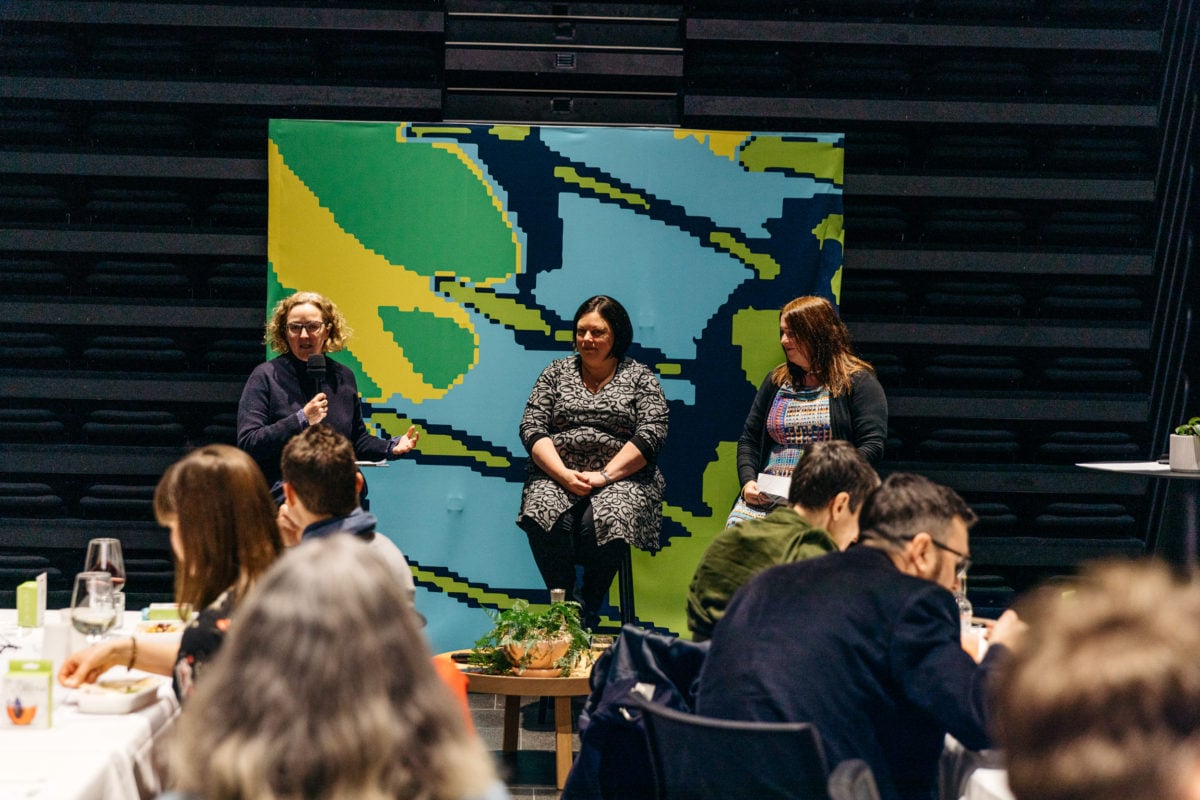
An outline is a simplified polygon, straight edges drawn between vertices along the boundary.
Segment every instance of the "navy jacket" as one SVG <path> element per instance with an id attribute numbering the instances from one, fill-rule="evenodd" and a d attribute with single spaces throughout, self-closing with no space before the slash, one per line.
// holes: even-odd
<path id="1" fill-rule="evenodd" d="M 284 445 L 308 424 L 302 412 L 303 407 L 316 393 L 307 374 L 306 364 L 288 353 L 261 364 L 254 369 L 246 383 L 239 402 L 237 418 L 237 445 L 253 457 L 262 470 L 270 486 L 280 481 L 280 459 Z M 329 399 L 327 415 L 322 423 L 347 436 L 354 446 L 356 459 L 375 461 L 393 458 L 390 451 L 399 437 L 395 437 L 390 441 L 374 436 L 367 430 L 363 421 L 354 373 L 348 368 L 327 357 L 327 370 L 322 387 Z"/>
<path id="2" fill-rule="evenodd" d="M 961 648 L 959 619 L 953 595 L 937 584 L 901 573 L 883 550 L 860 545 L 849 550 L 772 568 L 758 574 L 736 593 L 721 624 L 715 627 L 709 653 L 700 675 L 696 713 L 727 719 L 812 722 L 819 729 L 831 769 L 845 759 L 861 758 L 871 766 L 883 799 L 935 797 L 938 761 L 947 731 L 972 751 L 989 747 L 985 701 L 987 673 L 1004 648 L 992 647 L 980 666 Z"/>

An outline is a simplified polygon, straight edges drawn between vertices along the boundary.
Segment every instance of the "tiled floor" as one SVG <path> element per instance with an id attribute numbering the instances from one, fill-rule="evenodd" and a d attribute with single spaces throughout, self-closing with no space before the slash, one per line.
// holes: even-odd
<path id="1" fill-rule="evenodd" d="M 555 786 L 555 762 L 553 720 L 554 716 L 552 700 L 547 705 L 543 722 L 538 721 L 539 699 L 534 697 L 522 698 L 520 727 L 517 754 L 501 755 L 504 698 L 488 694 L 470 694 L 468 698 L 475 727 L 487 747 L 496 755 L 499 768 L 514 800 L 558 800 L 560 793 Z M 573 698 L 573 717 L 577 718 L 585 698 Z M 574 737 L 574 751 L 578 753 L 579 741 L 577 731 Z"/>

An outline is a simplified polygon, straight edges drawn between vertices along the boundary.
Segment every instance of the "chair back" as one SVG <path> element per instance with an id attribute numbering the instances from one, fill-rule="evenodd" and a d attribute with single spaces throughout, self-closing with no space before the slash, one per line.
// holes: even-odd
<path id="1" fill-rule="evenodd" d="M 649 702 L 639 701 L 659 800 L 707 800 L 711 798 L 740 798 L 806 800 L 829 800 L 827 765 L 817 729 L 809 723 L 782 723 L 723 720 L 682 712 Z"/>

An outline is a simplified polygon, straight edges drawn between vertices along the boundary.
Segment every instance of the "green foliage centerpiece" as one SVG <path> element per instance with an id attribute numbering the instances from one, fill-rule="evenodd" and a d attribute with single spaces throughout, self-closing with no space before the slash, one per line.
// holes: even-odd
<path id="1" fill-rule="evenodd" d="M 543 608 L 535 611 L 525 599 L 517 599 L 509 609 L 496 611 L 485 609 L 495 626 L 477 640 L 470 656 L 470 663 L 496 674 L 544 674 L 548 672 L 568 676 L 584 654 L 590 651 L 590 636 L 580 623 L 580 604 L 569 601 L 556 601 Z"/>

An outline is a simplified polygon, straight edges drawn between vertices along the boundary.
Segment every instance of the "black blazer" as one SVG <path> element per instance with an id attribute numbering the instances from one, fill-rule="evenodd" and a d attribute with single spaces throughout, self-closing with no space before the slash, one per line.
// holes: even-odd
<path id="1" fill-rule="evenodd" d="M 861 758 L 871 765 L 883 799 L 935 797 L 938 763 L 947 731 L 972 751 L 989 747 L 984 680 L 1003 648 L 995 646 L 979 666 L 962 648 L 957 608 L 952 594 L 937 584 L 901 573 L 883 550 L 861 545 L 849 550 L 772 568 L 757 575 L 735 594 L 725 616 L 714 628 L 710 651 L 702 670 L 696 705 L 698 713 L 728 719 L 813 722 L 820 732 L 831 769 L 845 759 Z"/>

